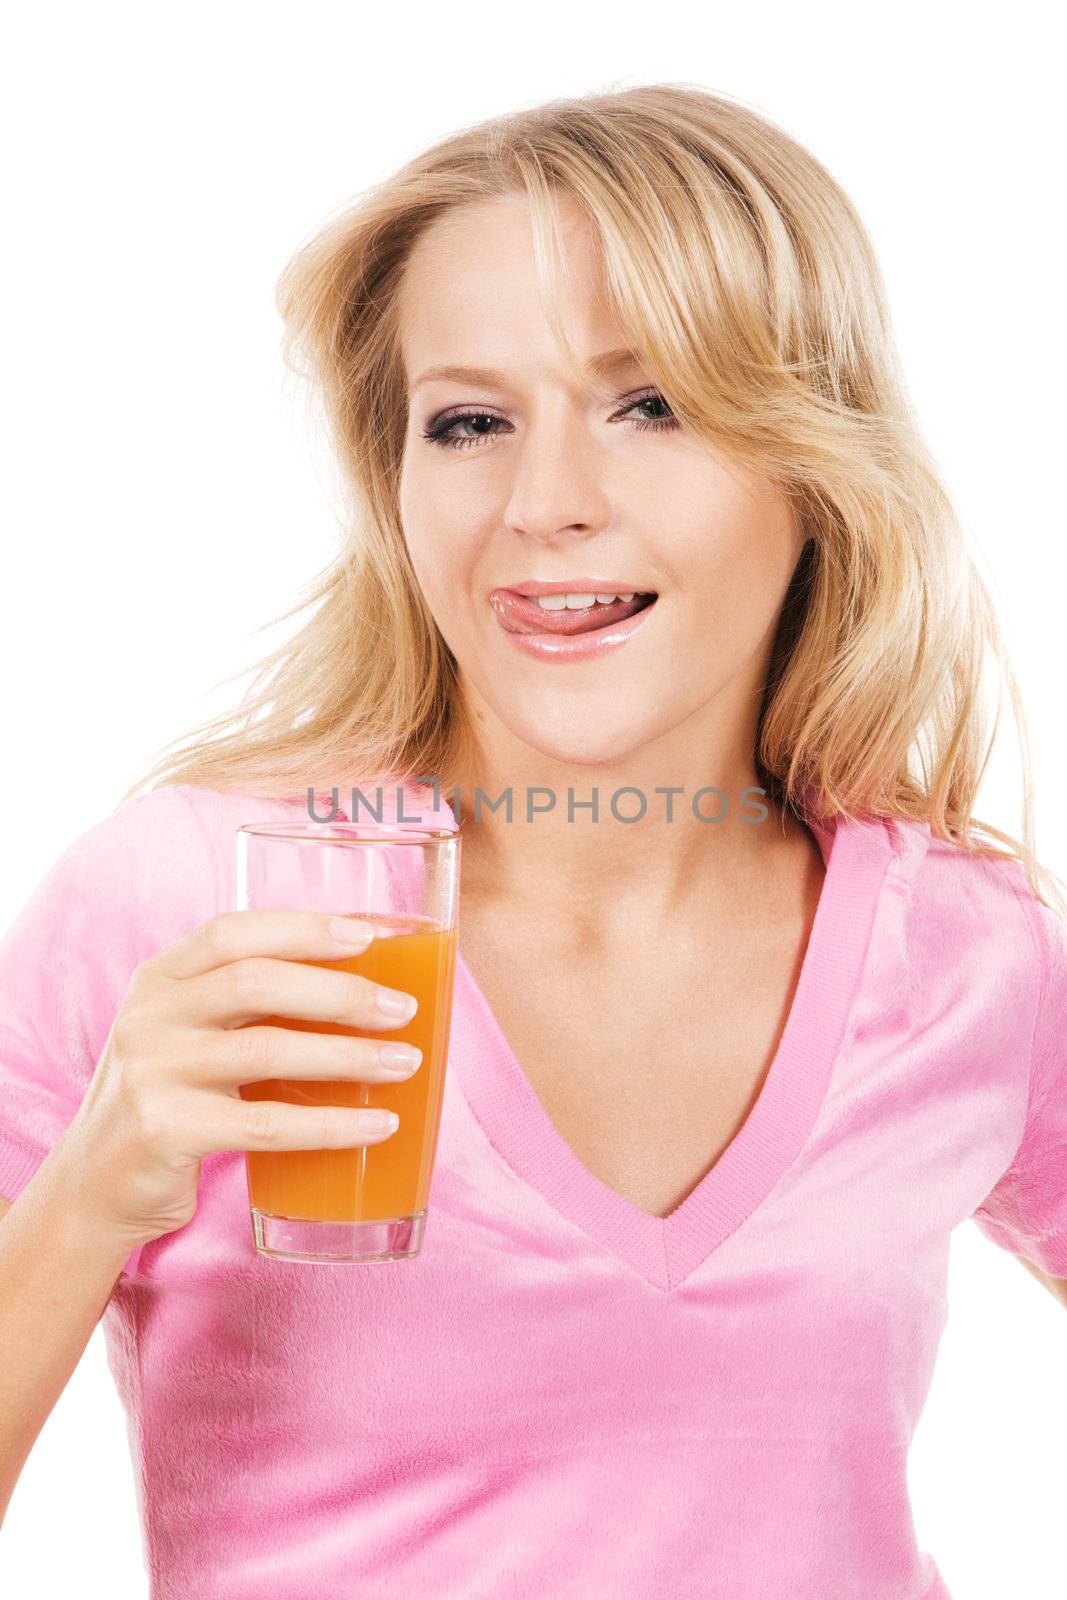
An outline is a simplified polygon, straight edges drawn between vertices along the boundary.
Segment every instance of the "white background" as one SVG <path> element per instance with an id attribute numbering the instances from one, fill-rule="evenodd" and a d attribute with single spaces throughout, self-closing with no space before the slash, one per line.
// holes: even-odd
<path id="1" fill-rule="evenodd" d="M 291 606 L 333 554 L 329 476 L 281 373 L 272 285 L 288 254 L 330 209 L 454 127 L 553 96 L 655 81 L 687 81 L 743 99 L 805 141 L 851 192 L 876 241 L 912 397 L 998 605 L 1031 720 L 1041 859 L 1067 876 L 1062 735 L 1064 343 L 1059 239 L 1063 143 L 1058 60 L 1034 2 L 992 12 L 969 6 L 767 5 L 396 5 L 33 6 L 7 25 L 0 111 L 5 159 L 3 576 L 2 651 L 6 776 L 0 795 L 4 848 L 0 919 L 6 926 L 62 847 L 111 808 L 164 744 L 233 702 L 247 667 L 297 623 L 252 633 Z M 919 1546 L 933 1554 L 956 1600 L 1050 1599 L 1064 1594 L 1062 1512 L 1067 1499 L 1067 1309 L 968 1222 L 953 1236 L 949 1323 L 910 1463 Z M 0 1536 L 0 1590 L 15 1597 L 147 1597 L 125 1425 L 98 1328 L 25 1467 Z M 1017 749 L 1007 706 L 1003 737 L 977 813 L 1018 836 L 1021 826 Z"/>

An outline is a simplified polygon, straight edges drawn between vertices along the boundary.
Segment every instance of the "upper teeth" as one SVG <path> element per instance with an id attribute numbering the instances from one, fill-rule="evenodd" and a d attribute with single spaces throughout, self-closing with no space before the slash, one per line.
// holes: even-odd
<path id="1" fill-rule="evenodd" d="M 586 594 L 570 592 L 566 593 L 548 594 L 536 597 L 540 606 L 545 609 L 574 609 L 590 606 L 596 603 L 608 604 L 617 599 L 629 603 L 634 597 L 635 592 L 615 594 L 609 593 Z"/>

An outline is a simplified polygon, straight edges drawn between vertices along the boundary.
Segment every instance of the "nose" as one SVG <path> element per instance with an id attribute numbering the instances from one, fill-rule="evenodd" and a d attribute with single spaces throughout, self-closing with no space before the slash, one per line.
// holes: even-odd
<path id="1" fill-rule="evenodd" d="M 526 428 L 517 448 L 508 453 L 510 475 L 502 523 L 514 532 L 548 543 L 562 536 L 570 544 L 577 537 L 593 538 L 610 525 L 611 513 L 604 475 L 606 465 L 600 458 L 594 442 L 585 433 L 573 409 L 565 407 L 554 417 L 542 416 Z"/>

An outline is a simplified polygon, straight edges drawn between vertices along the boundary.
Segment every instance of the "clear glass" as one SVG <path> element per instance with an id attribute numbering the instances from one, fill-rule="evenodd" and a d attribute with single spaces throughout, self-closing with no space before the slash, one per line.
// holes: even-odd
<path id="1" fill-rule="evenodd" d="M 457 939 L 460 838 L 456 831 L 310 822 L 289 824 L 246 824 L 237 829 L 237 907 L 323 911 L 360 917 L 375 925 L 375 939 L 362 954 L 308 963 L 350 971 L 418 997 L 418 1011 L 409 1023 L 366 1032 L 370 1038 L 411 1042 L 422 1050 L 422 1061 L 412 1077 L 394 1082 L 272 1079 L 240 1086 L 241 1098 L 279 1100 L 294 1104 L 387 1108 L 399 1113 L 399 1128 L 379 1143 L 348 1149 L 244 1152 L 255 1248 L 266 1256 L 306 1262 L 353 1263 L 414 1258 L 422 1247 L 442 1107 L 454 983 Z M 270 1015 L 259 1023 L 308 1031 L 360 1034 L 360 1028 Z"/>

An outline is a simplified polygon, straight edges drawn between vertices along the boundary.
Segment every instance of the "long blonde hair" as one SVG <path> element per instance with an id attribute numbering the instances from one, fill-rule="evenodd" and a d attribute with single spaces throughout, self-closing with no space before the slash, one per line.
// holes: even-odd
<path id="1" fill-rule="evenodd" d="M 770 795 L 803 816 L 805 794 L 815 796 L 820 814 L 927 820 L 933 834 L 976 853 L 1018 860 L 1039 900 L 1060 881 L 1035 859 L 1029 737 L 1019 693 L 989 596 L 911 411 L 893 342 L 881 275 L 868 234 L 847 194 L 818 160 L 782 129 L 732 98 L 671 82 L 558 99 L 472 125 L 442 140 L 332 216 L 290 259 L 277 285 L 287 367 L 309 380 L 334 447 L 345 492 L 341 552 L 308 593 L 277 621 L 316 608 L 294 637 L 262 659 L 236 710 L 207 723 L 126 793 L 174 782 L 288 797 L 385 774 L 440 777 L 446 793 L 467 747 L 454 658 L 429 613 L 407 554 L 397 499 L 408 402 L 397 328 L 398 287 L 413 243 L 447 208 L 512 193 L 528 198 L 546 307 L 562 349 L 576 362 L 558 310 L 565 270 L 555 198 L 561 190 L 584 205 L 601 243 L 607 283 L 622 326 L 681 423 L 772 478 L 791 500 L 807 540 L 782 611 L 757 731 L 756 768 Z M 1008 684 L 1022 747 L 1023 841 L 975 819 L 971 809 L 1000 724 L 1001 689 L 992 733 L 986 736 L 980 684 L 988 646 Z"/>

